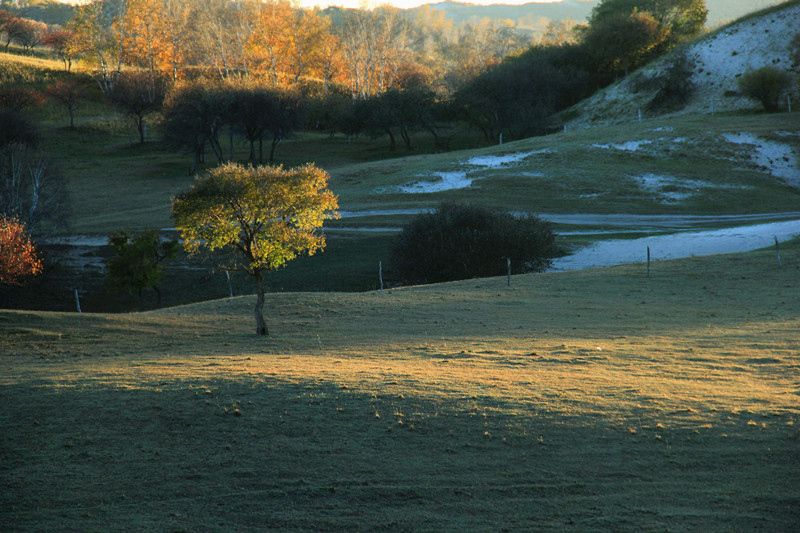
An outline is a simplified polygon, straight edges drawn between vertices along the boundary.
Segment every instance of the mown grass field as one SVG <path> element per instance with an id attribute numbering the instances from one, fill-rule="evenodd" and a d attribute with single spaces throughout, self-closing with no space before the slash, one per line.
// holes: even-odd
<path id="1" fill-rule="evenodd" d="M 0 530 L 9 531 L 733 531 L 791 532 L 800 520 L 800 352 L 800 246 L 785 247 L 781 269 L 771 251 L 655 263 L 650 279 L 642 265 L 514 277 L 510 287 L 500 278 L 364 293 L 281 293 L 268 297 L 269 339 L 253 336 L 251 296 L 135 314 L 118 315 L 0 311 Z"/>

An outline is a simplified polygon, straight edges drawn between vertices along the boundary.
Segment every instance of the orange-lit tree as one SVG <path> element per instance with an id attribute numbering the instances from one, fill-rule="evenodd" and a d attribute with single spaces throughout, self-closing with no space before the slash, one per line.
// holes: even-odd
<path id="1" fill-rule="evenodd" d="M 119 22 L 119 30 L 124 40 L 123 47 L 126 53 L 126 63 L 146 69 L 154 75 L 159 72 L 166 74 L 177 80 L 185 64 L 187 43 L 190 39 L 189 31 L 190 13 L 187 3 L 174 0 L 129 0 L 127 8 Z"/>
<path id="2" fill-rule="evenodd" d="M 8 218 L 4 214 L 0 218 L 0 285 L 21 285 L 26 277 L 38 274 L 42 271 L 42 264 L 35 247 L 26 230 L 25 225 L 14 218 Z"/>
<path id="3" fill-rule="evenodd" d="M 285 80 L 287 69 L 287 53 L 290 36 L 290 21 L 294 18 L 292 5 L 287 0 L 275 0 L 262 4 L 254 20 L 247 48 L 248 56 L 252 58 L 255 72 L 267 78 L 276 87 Z"/>

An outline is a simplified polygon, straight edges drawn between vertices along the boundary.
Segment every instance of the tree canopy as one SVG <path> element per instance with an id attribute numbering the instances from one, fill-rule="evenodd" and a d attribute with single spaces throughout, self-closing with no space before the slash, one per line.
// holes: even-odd
<path id="1" fill-rule="evenodd" d="M 8 218 L 4 215 L 0 215 L 0 285 L 20 285 L 25 277 L 38 274 L 42 271 L 42 265 L 34 245 L 26 231 L 25 224 L 14 218 Z"/>
<path id="2" fill-rule="evenodd" d="M 392 253 L 392 267 L 401 280 L 408 283 L 435 283 L 455 280 L 502 275 L 506 271 L 509 260 L 513 274 L 546 270 L 555 254 L 555 238 L 551 224 L 536 217 L 516 217 L 506 212 L 494 211 L 483 207 L 444 202 L 433 212 L 419 215 L 410 222 L 397 237 Z"/>
<path id="3" fill-rule="evenodd" d="M 707 19 L 708 11 L 705 0 L 604 0 L 593 8 L 589 21 L 590 26 L 601 24 L 603 21 L 620 16 L 625 17 L 637 12 L 650 14 L 662 30 L 667 32 L 669 38 L 673 44 L 695 36 L 702 32 Z"/>
<path id="4" fill-rule="evenodd" d="M 193 188 L 173 199 L 172 212 L 176 227 L 184 241 L 184 248 L 191 253 L 219 250 L 226 252 L 230 260 L 223 268 L 232 271 L 244 271 L 255 278 L 258 297 L 255 310 L 257 334 L 265 335 L 269 332 L 263 318 L 264 290 L 263 272 L 277 269 L 301 254 L 311 255 L 323 249 L 326 243 L 321 227 L 325 220 L 337 217 L 338 198 L 327 188 L 329 177 L 325 171 L 310 164 L 286 170 L 281 166 L 243 166 L 232 162 L 217 167 L 198 179 Z"/>
<path id="5" fill-rule="evenodd" d="M 160 305 L 161 295 L 159 287 L 163 278 L 163 264 L 164 260 L 173 258 L 178 250 L 178 240 L 161 240 L 156 230 L 149 230 L 134 236 L 125 231 L 113 233 L 108 240 L 114 255 L 106 261 L 106 284 L 113 291 L 117 292 L 121 291 L 136 292 L 139 298 L 140 306 L 143 302 L 142 291 L 146 288 L 152 288 L 157 296 L 157 305 Z"/>

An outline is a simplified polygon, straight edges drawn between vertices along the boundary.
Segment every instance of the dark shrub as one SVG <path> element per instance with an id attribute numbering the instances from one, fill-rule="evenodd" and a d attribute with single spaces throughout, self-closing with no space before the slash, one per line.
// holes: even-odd
<path id="1" fill-rule="evenodd" d="M 688 102 L 695 88 L 691 80 L 695 64 L 683 53 L 657 78 L 656 83 L 657 92 L 648 105 L 648 110 L 655 111 L 675 111 L 683 108 Z"/>
<path id="2" fill-rule="evenodd" d="M 436 211 L 418 216 L 406 226 L 398 237 L 392 256 L 392 267 L 403 282 L 412 284 L 429 283 L 502 275 L 507 272 L 507 259 L 511 260 L 512 274 L 545 270 L 550 264 L 550 258 L 554 256 L 555 238 L 551 224 L 533 216 L 521 217 L 480 207 L 445 202 Z"/>
<path id="3" fill-rule="evenodd" d="M 750 98 L 760 101 L 767 112 L 775 112 L 779 110 L 780 101 L 782 97 L 789 89 L 791 85 L 791 76 L 786 72 L 777 68 L 769 66 L 765 66 L 756 70 L 749 71 L 742 75 L 738 82 L 739 89 L 741 93 Z"/>

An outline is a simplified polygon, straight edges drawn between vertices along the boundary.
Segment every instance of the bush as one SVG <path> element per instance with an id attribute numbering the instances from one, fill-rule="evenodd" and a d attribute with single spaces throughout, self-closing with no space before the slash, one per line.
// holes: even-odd
<path id="1" fill-rule="evenodd" d="M 786 72 L 777 68 L 769 66 L 765 66 L 756 70 L 749 71 L 742 75 L 738 82 L 739 89 L 742 94 L 750 98 L 760 101 L 767 112 L 774 112 L 778 111 L 781 98 L 789 89 L 791 85 L 791 76 Z"/>
<path id="2" fill-rule="evenodd" d="M 542 271 L 549 266 L 555 251 L 555 237 L 551 224 L 533 216 L 519 218 L 509 214 L 480 207 L 446 203 L 431 213 L 419 215 L 402 230 L 393 249 L 391 264 L 399 278 L 404 282 L 413 284 L 442 282 L 455 280 L 503 275 L 507 272 L 506 258 L 511 260 L 512 272 L 516 274 L 534 271 Z"/>
<path id="3" fill-rule="evenodd" d="M 676 111 L 685 107 L 695 88 L 691 79 L 694 69 L 694 64 L 685 54 L 681 54 L 664 72 L 653 81 L 657 90 L 655 95 L 646 108 L 651 111 Z"/>

